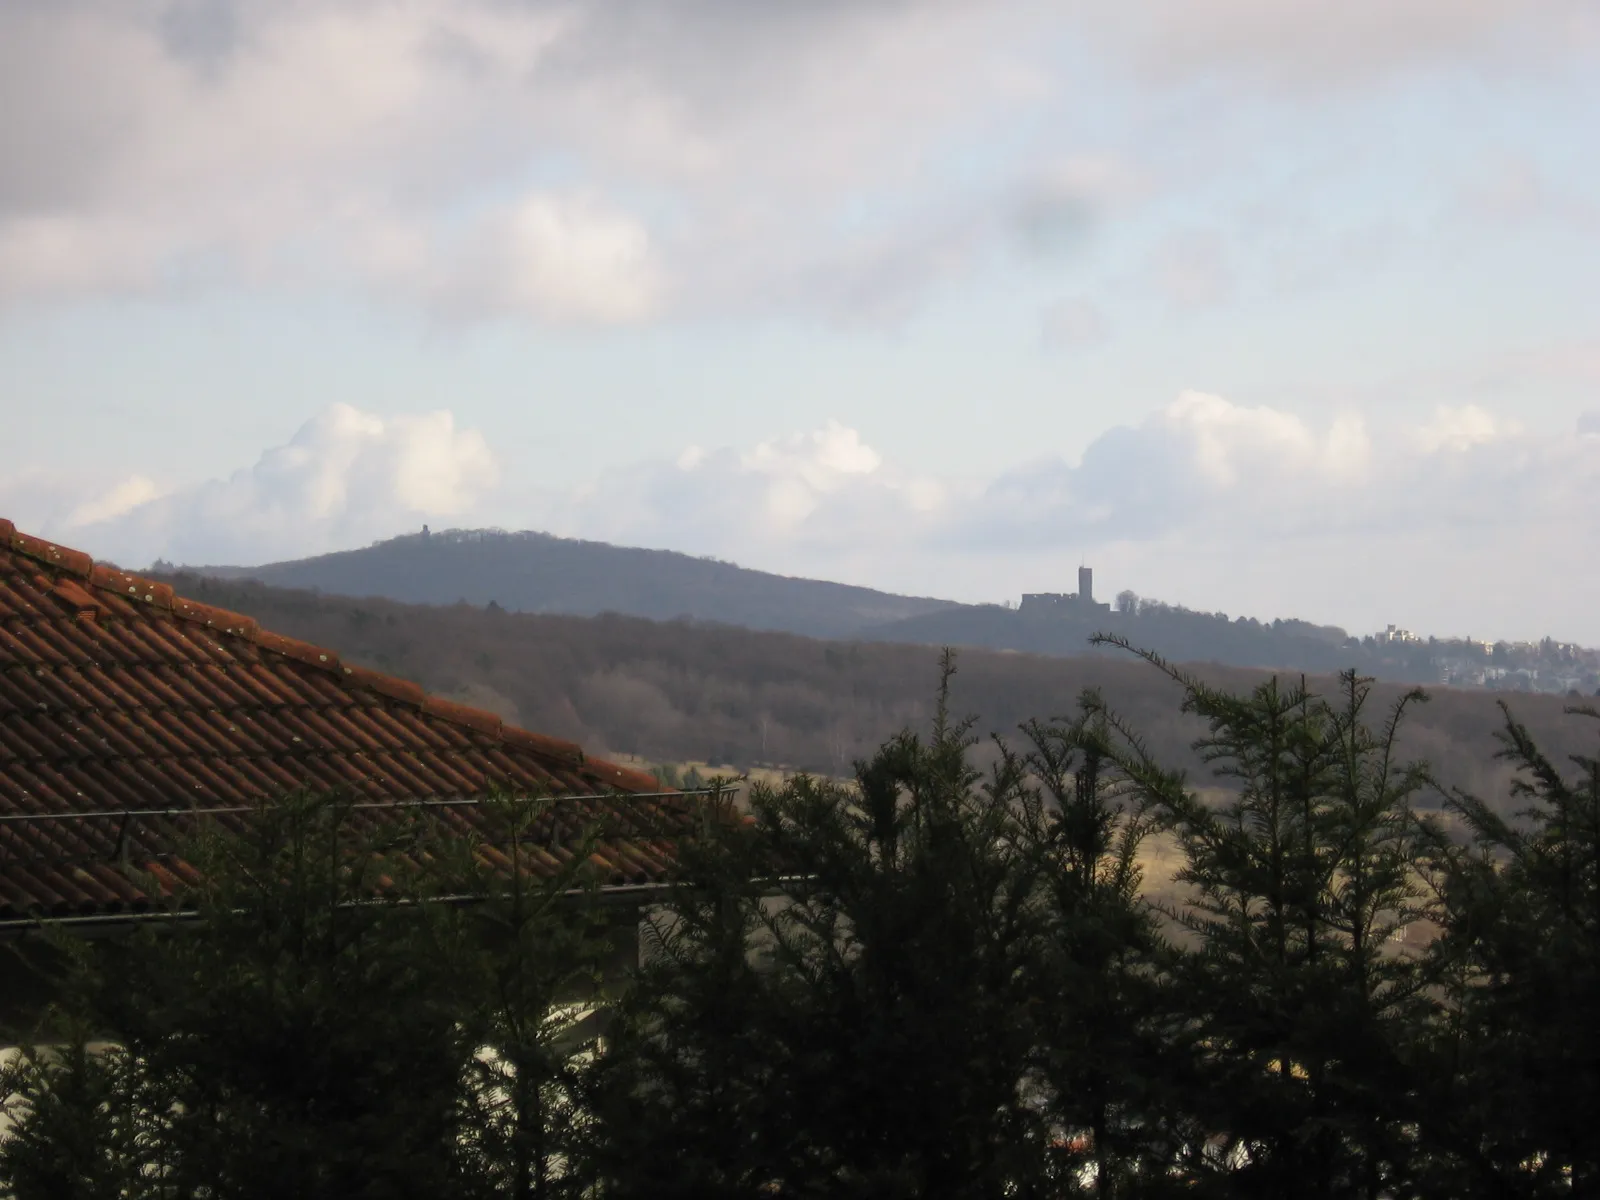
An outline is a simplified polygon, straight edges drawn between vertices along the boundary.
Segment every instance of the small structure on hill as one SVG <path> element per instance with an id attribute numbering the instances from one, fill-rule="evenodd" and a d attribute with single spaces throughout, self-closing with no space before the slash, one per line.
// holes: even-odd
<path id="1" fill-rule="evenodd" d="M 1080 566 L 1078 570 L 1078 591 L 1074 593 L 1031 593 L 1023 594 L 1019 611 L 1028 615 L 1091 616 L 1110 612 L 1110 604 L 1095 602 L 1093 595 L 1093 570 L 1087 566 Z"/>

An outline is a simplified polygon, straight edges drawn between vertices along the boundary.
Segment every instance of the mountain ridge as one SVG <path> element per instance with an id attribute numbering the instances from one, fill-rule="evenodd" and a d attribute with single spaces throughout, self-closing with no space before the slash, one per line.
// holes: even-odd
<path id="1" fill-rule="evenodd" d="M 344 595 L 381 597 L 409 604 L 493 603 L 513 612 L 590 616 L 609 612 L 655 620 L 688 619 L 824 638 L 856 636 L 874 626 L 963 606 L 957 601 L 899 595 L 859 586 L 778 574 L 675 551 L 621 546 L 533 531 L 475 530 L 429 531 L 379 541 L 367 547 L 252 567 L 155 565 L 159 571 L 179 570 L 221 579 L 254 579 L 264 584 Z"/>
<path id="2" fill-rule="evenodd" d="M 434 694 L 495 712 L 511 724 L 578 743 L 596 754 L 638 756 L 651 763 L 694 761 L 848 774 L 852 762 L 901 729 L 923 729 L 933 716 L 940 655 L 932 646 L 889 642 L 827 640 L 690 622 L 658 622 L 618 615 L 590 617 L 512 613 L 470 605 L 411 605 L 387 600 L 321 595 L 241 580 L 169 574 L 161 578 L 188 599 L 245 614 L 275 632 L 337 650 L 343 661 L 413 680 Z M 1194 771 L 1197 782 L 1212 777 L 1191 746 L 1206 724 L 1178 707 L 1179 690 L 1164 674 L 1122 652 L 1051 656 L 970 649 L 959 652 L 951 699 L 955 713 L 980 717 L 979 732 L 1008 734 L 1030 716 L 1070 713 L 1084 690 L 1093 689 L 1143 736 L 1158 759 Z M 1503 720 L 1494 693 L 1440 686 L 1410 722 L 1400 757 L 1428 757 L 1444 785 L 1503 795 L 1511 769 L 1494 755 L 1493 733 Z M 1592 723 L 1567 716 L 1569 701 L 1562 696 L 1525 694 L 1507 698 L 1555 761 L 1592 747 Z M 1241 692 L 1267 680 L 1266 672 L 1194 663 L 1184 668 L 1213 685 Z M 1376 684 L 1374 702 L 1379 712 L 1404 694 L 1406 683 Z M 1326 695 L 1339 686 L 1335 676 L 1310 675 L 1312 688 Z"/>
<path id="3" fill-rule="evenodd" d="M 466 604 L 528 614 L 591 617 L 609 613 L 655 621 L 681 620 L 825 639 L 937 645 L 1060 656 L 1095 653 L 1094 634 L 1117 634 L 1172 661 L 1212 662 L 1233 667 L 1327 673 L 1349 666 L 1376 678 L 1424 684 L 1441 682 L 1498 689 L 1600 694 L 1600 653 L 1548 639 L 1538 644 L 1426 640 L 1401 630 L 1358 638 L 1341 628 L 1292 619 L 1266 620 L 1206 612 L 1122 593 L 1114 607 L 1052 594 L 1026 597 L 1020 607 L 900 595 L 861 586 L 773 573 L 676 551 L 622 546 L 537 532 L 492 529 L 431 531 L 422 531 L 331 554 L 256 566 L 154 567 L 227 580 L 255 580 L 274 587 L 426 605 Z"/>

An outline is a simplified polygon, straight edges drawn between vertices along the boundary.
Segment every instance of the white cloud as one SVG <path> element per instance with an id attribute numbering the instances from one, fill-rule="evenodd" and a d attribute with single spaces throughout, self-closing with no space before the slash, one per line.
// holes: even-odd
<path id="1" fill-rule="evenodd" d="M 65 524 L 71 529 L 117 518 L 144 504 L 151 502 L 161 495 L 161 490 L 155 482 L 143 475 L 132 475 L 74 508 L 66 517 Z"/>
<path id="2" fill-rule="evenodd" d="M 1272 0 L 1147 0 L 1119 5 L 973 4 L 963 0 L 734 3 L 730 0 L 580 5 L 564 0 L 79 0 L 0 6 L 0 303 L 164 289 L 195 276 L 260 285 L 334 285 L 473 317 L 511 314 L 539 321 L 619 323 L 673 311 L 799 305 L 849 317 L 899 315 L 909 296 L 974 265 L 1009 233 L 1034 254 L 1077 249 L 1105 216 L 1152 190 L 1137 156 L 1091 143 L 1075 114 L 1089 100 L 1061 70 L 1060 47 L 1089 44 L 1110 79 L 1143 65 L 1151 94 L 1216 70 L 1286 82 L 1353 77 L 1437 60 L 1594 44 L 1581 0 L 1400 0 L 1307 12 Z M 1227 291 L 1215 246 L 1168 247 L 1165 284 L 1182 305 L 1211 303 Z M 1029 123 L 1062 127 L 1059 135 L 1014 141 Z M 978 175 L 951 164 L 974 156 L 992 160 Z"/>
<path id="3" fill-rule="evenodd" d="M 541 321 L 613 323 L 649 317 L 668 293 L 690 307 L 774 292 L 793 303 L 795 279 L 822 279 L 812 261 L 832 239 L 838 207 L 879 191 L 896 196 L 926 168 L 925 156 L 957 123 L 1039 103 L 1018 86 L 1017 29 L 1038 26 L 1037 15 L 987 13 L 957 0 L 807 6 L 690 0 L 667 11 L 641 0 L 594 7 L 549 0 L 511 6 L 492 0 L 142 0 L 78 0 L 70 5 L 0 6 L 0 302 L 165 288 L 200 261 L 215 277 L 270 284 L 337 284 L 474 317 L 510 313 Z M 906 265 L 897 245 L 923 246 L 949 224 L 947 213 L 891 222 L 900 233 L 871 257 Z"/>
<path id="4" fill-rule="evenodd" d="M 1418 445 L 1425 454 L 1434 454 L 1442 451 L 1459 453 L 1513 436 L 1521 430 L 1516 422 L 1500 420 L 1480 407 L 1469 405 L 1462 407 L 1438 406 L 1428 421 L 1416 429 L 1415 436 Z"/>
<path id="5" fill-rule="evenodd" d="M 823 564 L 835 553 L 849 558 L 911 526 L 923 530 L 936 521 L 947 496 L 948 483 L 894 468 L 852 428 L 832 419 L 815 431 L 768 439 L 748 449 L 687 447 L 675 459 L 633 464 L 610 471 L 585 486 L 566 493 L 537 490 L 520 494 L 515 500 L 519 520 L 535 519 L 556 533 L 703 553 L 763 553 L 775 569 L 799 571 L 798 563 Z M 793 554 L 791 564 L 776 560 Z"/>
<path id="6" fill-rule="evenodd" d="M 1189 448 L 1192 463 L 1209 484 L 1221 491 L 1237 487 L 1246 476 L 1255 481 L 1271 478 L 1323 478 L 1338 480 L 1359 477 L 1372 449 L 1361 417 L 1347 413 L 1334 421 L 1325 434 L 1319 435 L 1299 417 L 1264 406 L 1242 407 L 1213 394 L 1187 391 L 1161 413 L 1160 425 Z"/>
<path id="7" fill-rule="evenodd" d="M 741 462 L 746 470 L 776 476 L 793 476 L 802 479 L 809 486 L 820 491 L 832 490 L 840 480 L 855 476 L 870 475 L 882 465 L 882 456 L 861 441 L 859 433 L 842 425 L 835 419 L 830 419 L 823 428 L 813 432 L 758 444 L 755 449 L 741 456 Z"/>
<path id="8" fill-rule="evenodd" d="M 42 532 L 132 566 L 159 558 L 188 563 L 260 562 L 358 545 L 433 518 L 459 518 L 469 514 L 498 481 L 498 465 L 480 432 L 457 429 L 449 411 L 386 417 L 337 404 L 304 424 L 286 444 L 266 450 L 254 465 L 222 479 L 152 497 L 156 484 L 135 476 L 77 508 Z"/>
<path id="9" fill-rule="evenodd" d="M 379 219 L 362 232 L 358 259 L 372 277 L 454 319 L 471 319 L 510 312 L 548 323 L 620 324 L 651 316 L 661 291 L 660 269 L 648 230 L 637 219 L 590 196 L 532 193 L 480 217 L 463 230 L 439 233 L 421 222 Z"/>
<path id="10" fill-rule="evenodd" d="M 697 449 L 673 462 L 639 464 L 605 475 L 586 490 L 524 506 L 558 532 L 705 553 L 772 570 L 845 579 L 897 590 L 995 600 L 1027 590 L 1071 585 L 1069 566 L 1088 555 L 1110 582 L 1180 602 L 1264 616 L 1301 615 L 1367 629 L 1395 619 L 1412 627 L 1521 636 L 1534 629 L 1600 642 L 1600 624 L 1581 602 L 1590 584 L 1542 590 L 1531 583 L 1539 562 L 1566 561 L 1597 532 L 1587 496 L 1600 480 L 1600 439 L 1579 435 L 1536 437 L 1478 411 L 1444 412 L 1422 425 L 1372 427 L 1360 412 L 1314 420 L 1266 405 L 1245 406 L 1211 394 L 1187 392 L 1139 423 L 1103 432 L 1076 463 L 1045 457 L 990 479 L 917 476 L 835 423 L 806 436 L 776 439 L 747 452 Z"/>
<path id="11" fill-rule="evenodd" d="M 795 527 L 813 514 L 825 498 L 858 479 L 871 476 L 883 463 L 876 451 L 862 443 L 858 433 L 831 419 L 823 429 L 811 433 L 763 443 L 739 457 L 742 475 L 764 480 L 766 513 L 780 529 Z"/>
<path id="12" fill-rule="evenodd" d="M 159 276 L 166 256 L 177 248 L 171 231 L 160 226 L 120 220 L 114 215 L 93 216 L 28 214 L 7 219 L 0 215 L 0 302 L 23 297 L 51 297 L 84 293 L 120 293 L 146 290 Z"/>
<path id="13" fill-rule="evenodd" d="M 73 498 L 61 482 L 33 477 L 0 493 L 12 517 L 33 530 L 119 561 L 258 562 L 357 545 L 432 521 L 462 526 L 503 525 L 713 555 L 766 569 L 969 599 L 994 599 L 1060 584 L 1072 560 L 1089 557 L 1113 591 L 1123 586 L 1207 609 L 1310 617 L 1365 628 L 1393 619 L 1414 628 L 1506 636 L 1550 632 L 1600 643 L 1600 624 L 1585 601 L 1600 581 L 1581 552 L 1600 532 L 1591 498 L 1600 487 L 1600 440 L 1581 427 L 1564 436 L 1535 435 L 1480 409 L 1441 410 L 1421 426 L 1370 429 L 1360 413 L 1313 419 L 1266 405 L 1239 405 L 1217 395 L 1187 391 L 1139 423 L 1106 430 L 1076 462 L 1045 456 L 989 479 L 932 475 L 906 469 L 838 420 L 807 433 L 772 438 L 747 449 L 690 447 L 676 457 L 611 467 L 580 488 L 496 487 L 500 468 L 481 433 L 458 429 L 449 412 L 390 417 L 335 405 L 232 477 L 146 499 L 160 485 L 138 477 Z M 1558 586 L 1549 585 L 1550 563 L 1565 563 Z"/>

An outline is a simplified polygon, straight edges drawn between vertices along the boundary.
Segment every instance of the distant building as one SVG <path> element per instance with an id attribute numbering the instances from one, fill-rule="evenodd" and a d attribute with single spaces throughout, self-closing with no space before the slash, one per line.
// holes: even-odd
<path id="1" fill-rule="evenodd" d="M 1019 611 L 1030 615 L 1053 614 L 1068 616 L 1105 614 L 1111 611 L 1110 603 L 1097 603 L 1093 596 L 1093 571 L 1089 566 L 1079 566 L 1078 571 L 1078 592 L 1069 594 L 1057 593 L 1023 593 Z"/>
<path id="2" fill-rule="evenodd" d="M 1416 643 L 1422 640 L 1418 635 L 1408 630 L 1389 624 L 1383 632 L 1375 635 L 1375 640 L 1380 643 Z"/>

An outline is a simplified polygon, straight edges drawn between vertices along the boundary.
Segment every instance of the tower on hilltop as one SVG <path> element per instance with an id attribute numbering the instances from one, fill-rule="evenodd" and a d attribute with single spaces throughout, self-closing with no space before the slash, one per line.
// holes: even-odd
<path id="1" fill-rule="evenodd" d="M 1093 597 L 1093 571 L 1089 566 L 1079 566 L 1078 571 L 1078 591 L 1074 594 L 1050 593 L 1023 593 L 1020 611 L 1030 614 L 1051 614 L 1068 617 L 1086 617 L 1110 612 L 1110 605 L 1096 602 Z"/>

